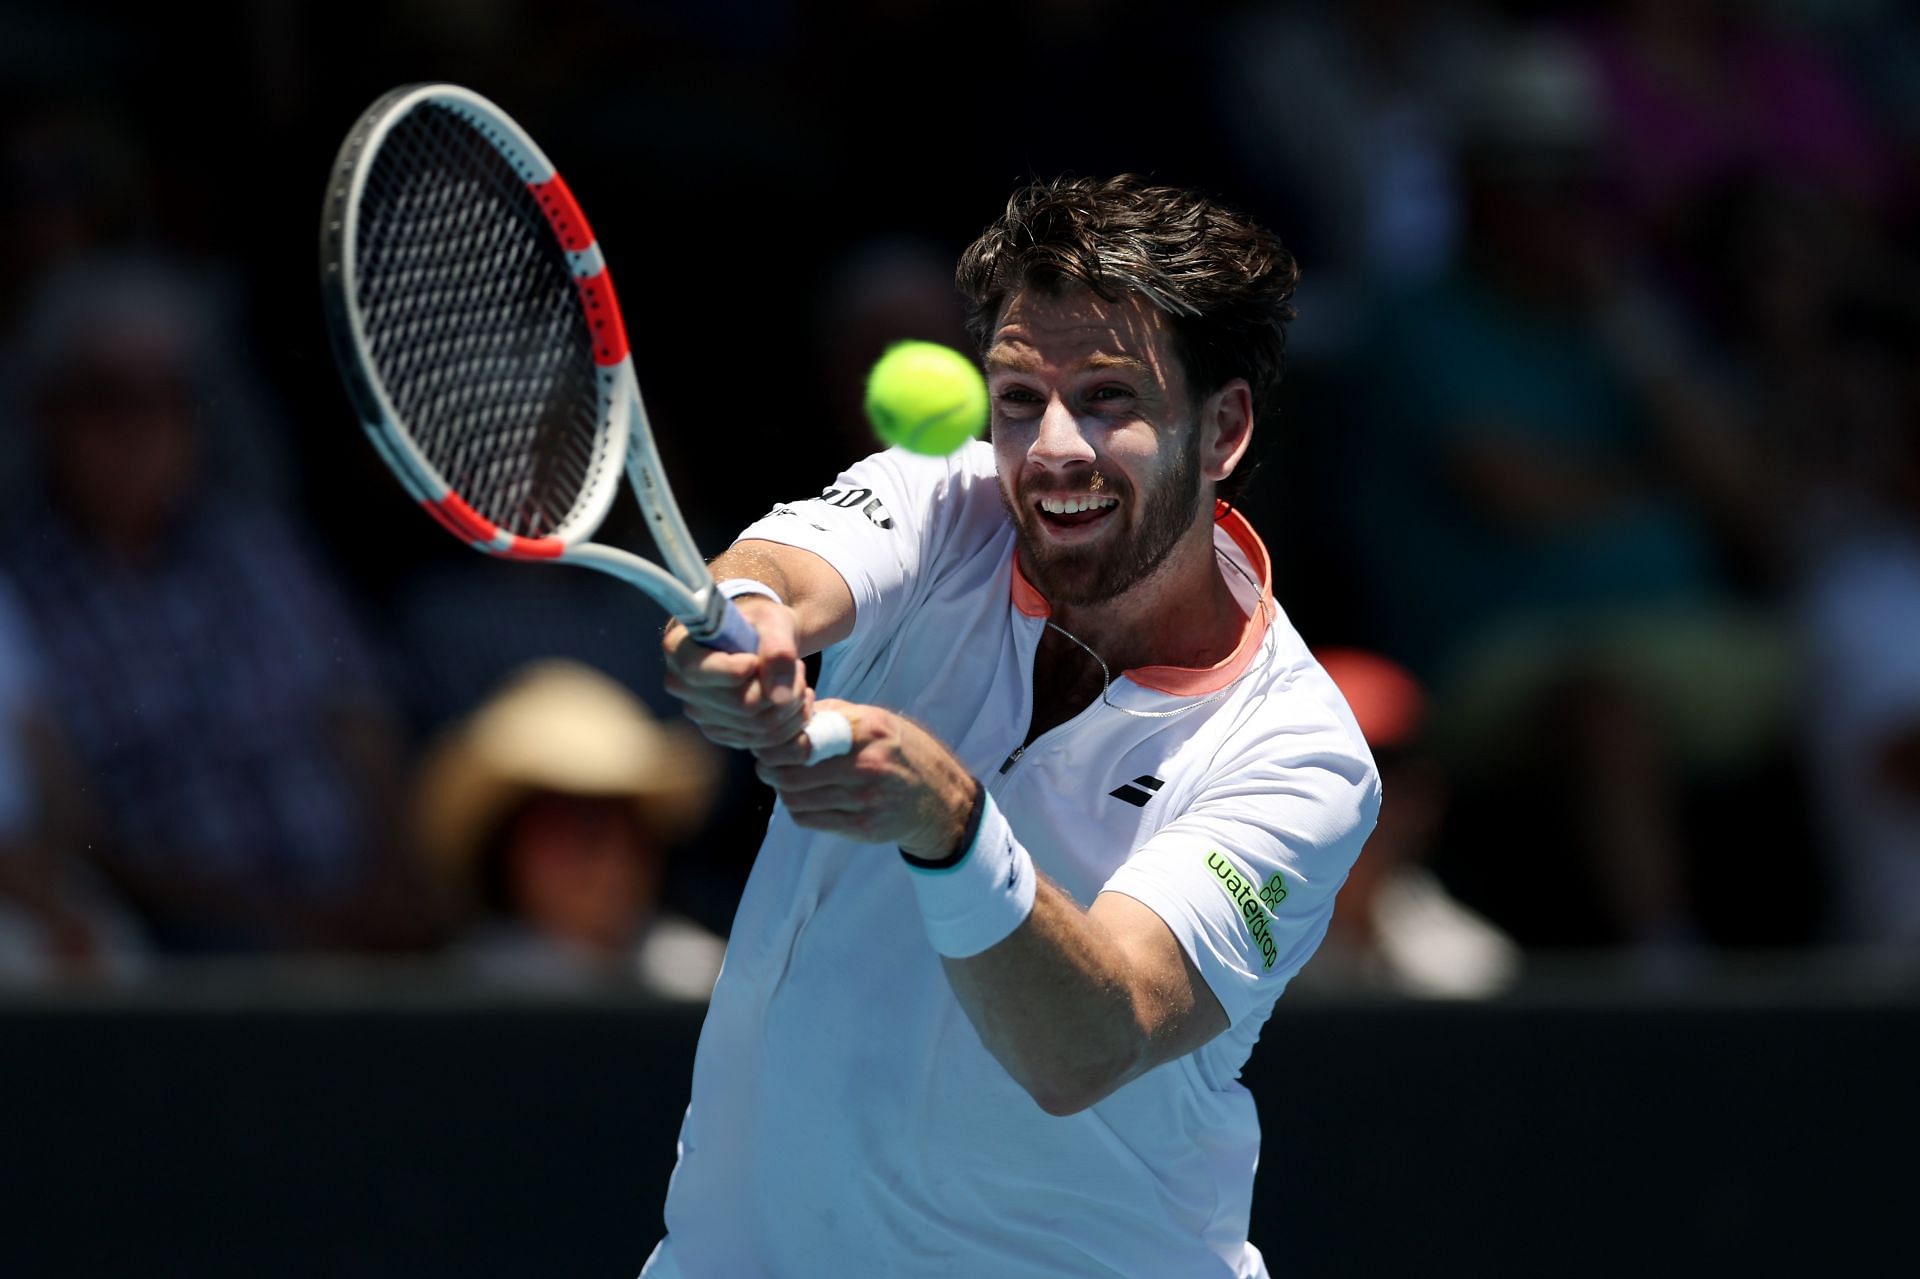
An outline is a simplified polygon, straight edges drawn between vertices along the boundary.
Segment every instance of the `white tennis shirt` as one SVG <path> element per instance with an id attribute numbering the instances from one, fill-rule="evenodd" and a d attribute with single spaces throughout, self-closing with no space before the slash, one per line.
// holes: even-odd
<path id="1" fill-rule="evenodd" d="M 985 783 L 1039 870 L 1087 907 L 1101 891 L 1119 891 L 1153 908 L 1175 933 L 1231 1020 L 1231 1028 L 1196 1052 L 1153 1070 L 1077 1115 L 1049 1117 L 983 1047 L 926 939 L 906 866 L 894 849 L 801 829 L 777 806 L 738 911 L 702 1035 L 665 1216 L 669 1232 L 646 1275 L 819 1277 L 1262 1276 L 1267 1271 L 1247 1232 L 1260 1133 L 1253 1098 L 1236 1080 L 1279 993 L 1320 943 L 1338 890 L 1378 811 L 1378 776 L 1346 704 L 1276 607 L 1255 608 L 1256 585 L 1271 596 L 1268 554 L 1241 517 L 1229 512 L 1216 524 L 1216 547 L 1246 574 L 1224 571 L 1251 616 L 1237 652 L 1211 670 L 1151 667 L 1116 676 L 1108 696 L 1020 750 L 1032 713 L 1032 665 L 1048 607 L 1016 569 L 1014 529 L 1001 504 L 990 446 L 978 443 L 945 460 L 887 451 L 852 466 L 819 498 L 777 507 L 741 535 L 813 550 L 841 572 L 858 606 L 853 634 L 823 653 L 819 694 L 905 711 L 930 729 Z M 1170 718 L 1127 715 L 1187 708 Z"/>

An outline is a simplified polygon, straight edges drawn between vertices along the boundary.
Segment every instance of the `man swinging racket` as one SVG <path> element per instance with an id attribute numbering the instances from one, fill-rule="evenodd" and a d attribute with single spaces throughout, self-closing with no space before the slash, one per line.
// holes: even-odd
<path id="1" fill-rule="evenodd" d="M 700 1043 L 662 1241 L 645 1276 L 1265 1276 L 1247 1230 L 1259 1134 L 1253 1099 L 1235 1080 L 1281 990 L 1313 952 L 1379 806 L 1376 771 L 1346 705 L 1272 599 L 1269 553 L 1228 499 L 1257 423 L 1273 411 L 1296 267 L 1273 234 L 1196 194 L 1124 178 L 1040 183 L 1019 192 L 958 265 L 991 393 L 991 439 L 941 459 L 888 450 L 848 468 L 825 497 L 781 506 L 746 530 L 713 570 L 761 635 L 758 654 L 714 653 L 668 630 L 669 685 L 711 739 L 753 751 L 780 799 L 741 903 Z M 841 711 L 853 728 L 849 754 L 809 767 L 803 725 L 813 709 Z M 800 657 L 822 652 L 818 690 L 807 688 Z"/>

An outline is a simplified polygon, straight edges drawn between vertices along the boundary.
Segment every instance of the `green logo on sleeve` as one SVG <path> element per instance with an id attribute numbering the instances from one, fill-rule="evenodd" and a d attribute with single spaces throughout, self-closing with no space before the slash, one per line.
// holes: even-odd
<path id="1" fill-rule="evenodd" d="M 1288 893 L 1282 874 L 1277 871 L 1257 890 L 1228 858 L 1216 850 L 1208 850 L 1206 864 L 1240 913 L 1262 954 L 1264 969 L 1271 970 L 1277 958 L 1277 945 L 1273 938 L 1269 922 Z"/>

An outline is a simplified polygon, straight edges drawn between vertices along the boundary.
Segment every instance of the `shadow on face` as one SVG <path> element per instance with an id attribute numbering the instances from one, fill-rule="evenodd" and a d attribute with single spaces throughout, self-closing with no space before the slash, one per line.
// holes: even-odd
<path id="1" fill-rule="evenodd" d="M 513 817 L 506 832 L 502 868 L 507 909 L 537 930 L 593 953 L 615 954 L 630 943 L 655 910 L 662 868 L 658 849 L 629 798 L 569 795 L 549 792 L 535 795 Z"/>

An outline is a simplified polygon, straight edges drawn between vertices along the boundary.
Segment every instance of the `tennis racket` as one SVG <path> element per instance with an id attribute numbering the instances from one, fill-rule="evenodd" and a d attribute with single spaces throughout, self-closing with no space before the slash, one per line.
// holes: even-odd
<path id="1" fill-rule="evenodd" d="M 642 401 L 617 300 L 601 249 L 565 181 L 532 139 L 498 107 L 476 93 L 447 83 L 397 88 L 374 102 L 354 125 L 338 153 L 322 217 L 322 283 L 329 339 L 352 401 L 376 450 L 411 496 L 449 532 L 480 551 L 508 559 L 581 565 L 613 575 L 645 591 L 709 649 L 756 652 L 757 632 L 715 585 L 671 493 Z M 624 469 L 665 566 L 624 549 L 590 541 L 613 503 Z M 845 752 L 850 738 L 844 717 L 828 711 L 807 725 L 814 760 Z"/>

